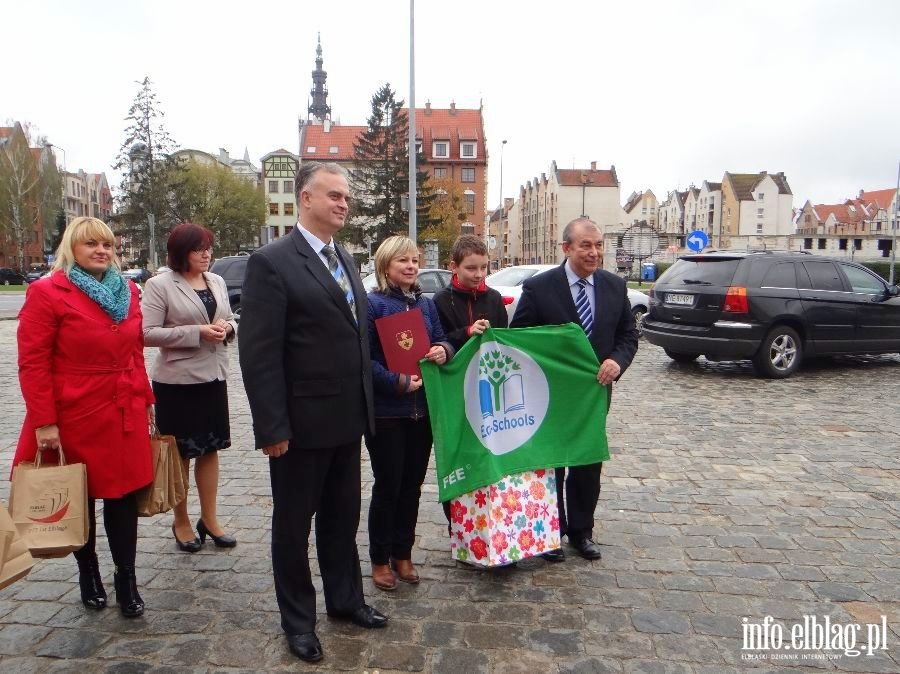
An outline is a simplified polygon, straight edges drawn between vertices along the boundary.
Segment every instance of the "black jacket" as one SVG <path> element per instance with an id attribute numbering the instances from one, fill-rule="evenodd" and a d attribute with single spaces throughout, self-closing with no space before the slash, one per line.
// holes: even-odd
<path id="1" fill-rule="evenodd" d="M 493 328 L 506 328 L 508 324 L 508 316 L 499 291 L 486 287 L 484 291 L 460 289 L 452 284 L 436 292 L 432 299 L 437 307 L 441 323 L 448 338 L 454 348 L 458 351 L 468 339 L 468 329 L 476 320 L 487 319 Z"/>

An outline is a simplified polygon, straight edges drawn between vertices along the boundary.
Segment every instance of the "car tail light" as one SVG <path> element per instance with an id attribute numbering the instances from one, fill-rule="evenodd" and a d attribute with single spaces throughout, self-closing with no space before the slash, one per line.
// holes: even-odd
<path id="1" fill-rule="evenodd" d="M 502 296 L 502 300 L 504 305 L 509 305 L 513 303 L 514 302 L 514 298 L 510 296 Z"/>
<path id="2" fill-rule="evenodd" d="M 728 288 L 725 297 L 722 311 L 729 313 L 749 313 L 749 306 L 746 288 L 733 286 Z"/>

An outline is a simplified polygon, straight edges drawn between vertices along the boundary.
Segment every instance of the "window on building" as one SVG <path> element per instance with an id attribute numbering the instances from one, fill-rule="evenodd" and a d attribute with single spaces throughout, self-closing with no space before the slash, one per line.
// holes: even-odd
<path id="1" fill-rule="evenodd" d="M 763 232 L 763 225 L 762 223 L 758 223 L 756 226 L 756 233 L 758 234 L 762 234 Z"/>
<path id="2" fill-rule="evenodd" d="M 464 182 L 471 183 L 475 182 L 475 168 L 461 168 L 461 181 Z"/>
<path id="3" fill-rule="evenodd" d="M 476 143 L 472 142 L 462 142 L 460 145 L 460 156 L 463 158 L 476 158 Z"/>
<path id="4" fill-rule="evenodd" d="M 285 194 L 289 194 L 293 193 L 293 184 L 294 186 L 293 180 L 284 180 L 283 183 L 283 190 Z"/>
<path id="5" fill-rule="evenodd" d="M 317 150 L 316 146 L 308 146 L 307 149 L 307 153 L 311 154 L 315 154 L 317 151 Z"/>
<path id="6" fill-rule="evenodd" d="M 475 193 L 471 191 L 467 190 L 464 195 L 466 206 L 466 212 L 469 214 L 473 214 L 475 211 Z"/>
<path id="7" fill-rule="evenodd" d="M 848 239 L 844 238 L 840 238 L 842 239 L 839 239 L 839 250 L 847 250 L 848 246 Z"/>
<path id="8" fill-rule="evenodd" d="M 435 167 L 433 170 L 433 178 L 437 179 L 447 178 L 447 167 Z"/>
<path id="9" fill-rule="evenodd" d="M 284 206 L 284 215 L 289 216 L 295 215 L 294 214 L 294 204 L 292 203 L 285 203 Z"/>
<path id="10" fill-rule="evenodd" d="M 268 189 L 269 193 L 278 193 L 278 181 L 276 180 L 269 180 L 268 183 Z"/>
<path id="11" fill-rule="evenodd" d="M 338 152 L 338 146 L 330 146 L 329 149 L 329 154 L 337 154 Z"/>
<path id="12" fill-rule="evenodd" d="M 758 208 L 757 211 L 757 217 L 760 218 L 764 217 L 764 208 Z"/>
<path id="13" fill-rule="evenodd" d="M 763 201 L 765 197 L 765 194 L 763 193 L 758 193 L 757 198 L 758 201 Z"/>
<path id="14" fill-rule="evenodd" d="M 269 210 L 269 214 L 272 215 L 279 215 L 279 204 L 275 202 L 272 202 L 268 204 Z"/>
<path id="15" fill-rule="evenodd" d="M 820 250 L 824 250 L 826 249 L 827 241 L 825 238 L 819 238 L 817 241 L 817 249 Z"/>
<path id="16" fill-rule="evenodd" d="M 432 153 L 434 158 L 449 158 L 449 143 L 445 141 L 437 141 L 433 143 L 433 149 Z"/>
<path id="17" fill-rule="evenodd" d="M 862 248 L 862 239 L 857 238 L 853 240 L 853 246 L 854 250 L 861 250 Z"/>
<path id="18" fill-rule="evenodd" d="M 805 238 L 804 240 L 803 249 L 808 250 L 812 249 L 812 238 Z"/>

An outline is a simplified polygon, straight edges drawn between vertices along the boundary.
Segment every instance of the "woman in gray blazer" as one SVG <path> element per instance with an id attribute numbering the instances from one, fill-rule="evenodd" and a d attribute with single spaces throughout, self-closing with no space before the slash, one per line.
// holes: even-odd
<path id="1" fill-rule="evenodd" d="M 194 536 L 185 501 L 175 507 L 172 529 L 178 548 L 185 552 L 198 552 L 208 535 L 218 547 L 235 547 L 236 539 L 225 533 L 217 519 L 216 502 L 219 473 L 218 450 L 231 446 L 226 380 L 228 367 L 227 345 L 233 341 L 237 327 L 231 310 L 224 279 L 208 271 L 214 235 L 208 229 L 191 223 L 182 223 L 173 229 L 167 240 L 168 264 L 172 271 L 155 276 L 146 282 L 142 301 L 144 345 L 161 347 L 151 375 L 156 402 L 156 422 L 161 433 L 175 436 L 187 475 L 191 458 L 195 460 L 195 477 L 200 503 L 200 519 L 196 522 L 198 537 Z"/>

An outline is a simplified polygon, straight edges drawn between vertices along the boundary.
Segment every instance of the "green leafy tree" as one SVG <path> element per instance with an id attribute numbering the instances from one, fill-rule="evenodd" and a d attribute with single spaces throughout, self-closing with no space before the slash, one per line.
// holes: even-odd
<path id="1" fill-rule="evenodd" d="M 260 228 L 265 222 L 266 200 L 262 191 L 256 184 L 238 176 L 229 168 L 220 164 L 203 164 L 192 160 L 183 164 L 177 180 L 172 186 L 172 213 L 176 221 L 188 221 L 208 227 L 216 236 L 216 255 L 229 255 L 254 244 Z"/>
<path id="2" fill-rule="evenodd" d="M 350 224 L 345 230 L 344 239 L 360 244 L 368 237 L 374 238 L 376 245 L 389 236 L 407 233 L 409 227 L 408 204 L 409 170 L 407 149 L 409 128 L 407 112 L 403 109 L 404 101 L 396 99 L 396 94 L 386 82 L 371 98 L 372 111 L 367 121 L 367 130 L 361 134 L 354 145 L 356 169 L 352 172 L 351 181 L 356 198 L 356 204 L 349 218 Z M 426 173 L 417 170 L 416 180 L 417 192 L 417 228 L 423 230 L 434 224 L 430 212 L 434 195 Z"/>
<path id="3" fill-rule="evenodd" d="M 479 373 L 486 377 L 492 388 L 494 407 L 495 411 L 500 410 L 501 404 L 501 387 L 507 380 L 512 372 L 522 369 L 517 362 L 509 356 L 502 354 L 498 349 L 484 354 L 479 361 Z"/>
<path id="4" fill-rule="evenodd" d="M 60 208 L 62 189 L 61 177 L 45 138 L 39 137 L 32 142 L 30 124 L 12 123 L 13 132 L 4 145 L 0 147 L 0 231 L 4 240 L 13 243 L 17 267 L 24 272 L 26 249 L 31 245 L 33 254 L 42 256 L 45 243 L 45 232 L 49 231 L 54 217 Z"/>
<path id="5" fill-rule="evenodd" d="M 141 82 L 137 82 L 140 88 L 125 118 L 128 124 L 125 130 L 125 138 L 113 168 L 123 174 L 118 196 L 120 211 L 123 216 L 123 234 L 128 238 L 130 247 L 145 254 L 149 247 L 150 232 L 148 216 L 152 214 L 156 222 L 157 250 L 162 251 L 161 243 L 176 220 L 170 202 L 172 184 L 177 182 L 179 166 L 171 157 L 177 146 L 163 125 L 164 113 L 161 108 L 149 77 L 145 77 Z"/>

